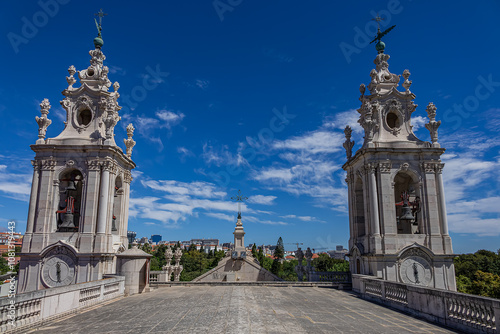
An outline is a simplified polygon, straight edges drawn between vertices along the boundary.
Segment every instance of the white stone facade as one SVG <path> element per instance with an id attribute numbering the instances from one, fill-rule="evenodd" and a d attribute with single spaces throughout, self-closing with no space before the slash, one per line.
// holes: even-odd
<path id="1" fill-rule="evenodd" d="M 76 83 L 74 66 L 69 67 L 68 88 L 61 93 L 66 97 L 60 102 L 67 114 L 64 131 L 56 137 L 45 139 L 46 129 L 51 122 L 46 118 L 51 105 L 46 98 L 41 104 L 42 116 L 36 118 L 40 128 L 37 143 L 31 147 L 35 153 L 33 178 L 26 233 L 23 242 L 19 278 L 19 292 L 35 290 L 102 279 L 103 275 L 116 273 L 116 254 L 128 248 L 127 232 L 131 171 L 135 166 L 131 158 L 132 148 L 135 143 L 132 139 L 133 129 L 131 125 L 127 128 L 126 155 L 114 140 L 114 127 L 120 119 L 118 112 L 121 108 L 117 103 L 119 83 L 113 84 L 114 92 L 107 91 L 112 84 L 107 77 L 108 69 L 103 63 L 105 57 L 99 47 L 90 51 L 91 64 L 87 69 L 77 72 L 81 84 L 79 88 L 72 87 Z"/>
<path id="2" fill-rule="evenodd" d="M 451 239 L 448 232 L 442 175 L 443 165 L 439 157 L 446 151 L 437 143 L 437 129 L 441 123 L 435 120 L 435 106 L 431 103 L 427 108 L 430 120 L 426 126 L 431 133 L 432 143 L 419 140 L 412 131 L 411 116 L 417 106 L 413 101 L 415 96 L 410 90 L 409 71 L 405 70 L 403 74 L 405 91 L 396 90 L 401 77 L 389 72 L 387 63 L 389 56 L 381 51 L 374 61 L 376 68 L 369 73 L 372 79 L 367 92 L 364 84 L 360 86 L 361 98 L 360 117 L 359 121 L 365 132 L 364 143 L 354 156 L 351 150 L 355 143 L 350 139 L 351 131 L 347 126 L 345 147 L 348 160 L 343 167 L 347 174 L 349 205 L 350 237 L 349 245 L 351 268 L 351 273 L 372 275 L 388 280 L 444 289 L 456 290 Z M 403 219 L 404 212 L 415 218 L 411 221 Z"/>

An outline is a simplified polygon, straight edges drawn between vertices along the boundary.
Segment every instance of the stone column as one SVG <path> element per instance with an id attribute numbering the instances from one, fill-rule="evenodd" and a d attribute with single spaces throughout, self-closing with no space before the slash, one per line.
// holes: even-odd
<path id="1" fill-rule="evenodd" d="M 40 171 L 39 173 L 40 166 L 39 162 L 35 160 L 32 160 L 32 164 L 34 168 L 31 189 L 29 207 L 27 222 L 27 226 L 25 235 L 23 239 L 22 252 L 29 252 L 31 243 L 31 238 L 34 231 L 34 224 L 35 218 L 38 199 L 38 194 Z"/>
<path id="2" fill-rule="evenodd" d="M 353 179 L 353 174 L 351 170 L 347 171 L 347 176 L 345 180 L 347 184 L 348 188 L 348 202 L 349 224 L 350 231 L 349 248 L 349 252 L 353 246 L 354 242 L 355 235 L 354 226 L 355 223 L 354 204 L 355 201 L 353 196 L 355 196 L 354 191 L 354 187 L 355 185 Z M 301 263 L 299 263 L 299 266 L 301 266 Z"/>
<path id="3" fill-rule="evenodd" d="M 97 225 L 97 234 L 105 234 L 106 230 L 106 225 L 108 209 L 109 188 L 110 180 L 110 169 L 109 162 L 104 162 L 101 174 L 101 178 L 99 200 L 99 205 Z"/>
<path id="4" fill-rule="evenodd" d="M 441 233 L 444 235 L 449 235 L 448 230 L 447 215 L 445 197 L 444 191 L 444 187 L 442 175 L 442 171 L 444 166 L 444 164 L 437 164 L 436 167 L 437 190 L 437 194 L 439 199 L 440 211 Z"/>
<path id="5" fill-rule="evenodd" d="M 124 245 L 128 245 L 128 241 L 127 234 L 128 228 L 129 206 L 130 188 L 130 184 L 132 181 L 132 176 L 130 171 L 125 171 L 123 181 L 124 192 L 122 201 L 123 203 L 123 217 L 121 226 L 122 226 L 121 230 L 120 230 Z"/>
<path id="6" fill-rule="evenodd" d="M 58 208 L 60 199 L 60 194 L 59 187 L 60 183 L 59 179 L 54 179 L 56 180 L 53 180 L 53 209 L 51 213 L 50 220 L 50 225 L 51 231 L 53 231 L 57 230 L 57 215 L 56 211 L 60 208 Z"/>
<path id="7" fill-rule="evenodd" d="M 368 177 L 370 193 L 370 208 L 371 212 L 372 232 L 373 235 L 380 235 L 379 215 L 378 208 L 379 208 L 378 203 L 377 188 L 375 171 L 376 171 L 376 164 L 369 164 L 365 167 L 368 169 Z"/>
<path id="8" fill-rule="evenodd" d="M 34 160 L 33 159 L 32 164 L 34 168 L 33 175 L 31 190 L 29 206 L 29 210 L 27 222 L 27 227 L 26 234 L 30 234 L 33 233 L 33 230 L 36 210 L 38 193 L 39 183 L 39 172 L 40 166 L 38 161 Z"/>

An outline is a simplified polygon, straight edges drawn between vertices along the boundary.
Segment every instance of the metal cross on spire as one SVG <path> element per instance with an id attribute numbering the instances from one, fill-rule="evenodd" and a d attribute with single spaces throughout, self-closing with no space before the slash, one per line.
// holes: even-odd
<path id="1" fill-rule="evenodd" d="M 378 30 L 379 32 L 380 30 L 380 22 L 383 20 L 385 20 L 385 18 L 381 18 L 377 13 L 377 16 L 374 18 L 370 20 L 372 20 L 377 22 Z"/>
<path id="2" fill-rule="evenodd" d="M 101 37 L 102 23 L 102 18 L 108 14 L 103 12 L 102 7 L 99 12 L 94 14 L 94 15 L 99 17 L 99 22 L 98 24 L 96 18 L 95 21 L 97 28 L 98 32 L 98 36 Z"/>
<path id="3" fill-rule="evenodd" d="M 238 219 L 242 218 L 241 217 L 241 203 L 244 201 L 248 200 L 248 197 L 245 197 L 241 195 L 241 190 L 238 190 L 238 195 L 230 198 L 238 203 Z"/>
<path id="4" fill-rule="evenodd" d="M 377 22 L 378 29 L 376 37 L 370 43 L 370 44 L 376 41 L 379 41 L 379 43 L 381 42 L 381 38 L 385 35 L 395 27 L 395 25 L 392 26 L 385 30 L 386 31 L 381 32 L 380 27 L 380 22 L 384 20 L 385 20 L 385 18 L 381 18 L 377 13 L 377 16 L 371 20 Z M 383 48 L 382 49 L 383 51 Z"/>

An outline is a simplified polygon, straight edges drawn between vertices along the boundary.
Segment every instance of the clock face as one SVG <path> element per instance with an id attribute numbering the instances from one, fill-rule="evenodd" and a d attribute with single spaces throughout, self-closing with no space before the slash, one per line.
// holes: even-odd
<path id="1" fill-rule="evenodd" d="M 45 284 L 50 287 L 56 287 L 69 285 L 73 282 L 75 274 L 75 267 L 74 262 L 72 258 L 66 255 L 62 254 L 58 254 L 49 257 L 45 261 L 42 271 L 42 277 Z"/>
<path id="2" fill-rule="evenodd" d="M 430 265 L 424 258 L 417 256 L 411 256 L 405 259 L 404 259 L 400 266 L 400 272 L 401 280 L 405 283 L 413 284 L 417 285 L 426 286 L 431 282 L 432 274 Z"/>

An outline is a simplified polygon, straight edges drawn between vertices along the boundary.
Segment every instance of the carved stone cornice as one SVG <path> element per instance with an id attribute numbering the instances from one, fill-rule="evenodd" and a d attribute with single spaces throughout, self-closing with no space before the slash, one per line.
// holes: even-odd
<path id="1" fill-rule="evenodd" d="M 133 179 L 131 172 L 131 171 L 128 170 L 124 172 L 124 182 L 128 183 L 129 185 Z"/>
<path id="2" fill-rule="evenodd" d="M 379 163 L 379 171 L 382 173 L 390 173 L 392 168 L 392 163 L 390 162 L 381 162 L 383 163 Z"/>
<path id="3" fill-rule="evenodd" d="M 31 160 L 31 163 L 35 171 L 39 171 L 41 167 L 41 164 L 39 160 Z"/>
<path id="4" fill-rule="evenodd" d="M 444 168 L 444 165 L 446 164 L 442 163 L 436 163 L 435 168 L 436 173 L 441 174 Z"/>
<path id="5" fill-rule="evenodd" d="M 372 162 L 370 163 L 369 163 L 365 165 L 364 164 L 364 169 L 365 169 L 367 173 L 375 173 L 378 166 L 378 164 L 373 162 Z"/>
<path id="6" fill-rule="evenodd" d="M 90 160 L 87 160 L 86 162 L 87 170 L 92 171 L 99 171 L 100 169 L 100 164 L 101 166 L 99 159 L 94 159 Z"/>
<path id="7" fill-rule="evenodd" d="M 40 160 L 40 165 L 41 165 L 40 169 L 43 170 L 45 170 L 54 171 L 57 163 L 57 161 L 53 159 L 43 159 L 45 160 Z"/>
<path id="8" fill-rule="evenodd" d="M 102 162 L 102 167 L 103 171 L 108 171 L 111 173 L 116 174 L 118 169 L 118 167 L 115 161 L 111 160 L 106 160 Z"/>
<path id="9" fill-rule="evenodd" d="M 422 163 L 422 169 L 423 169 L 425 173 L 435 173 L 436 171 L 436 167 L 437 163 L 435 162 L 426 162 Z"/>

